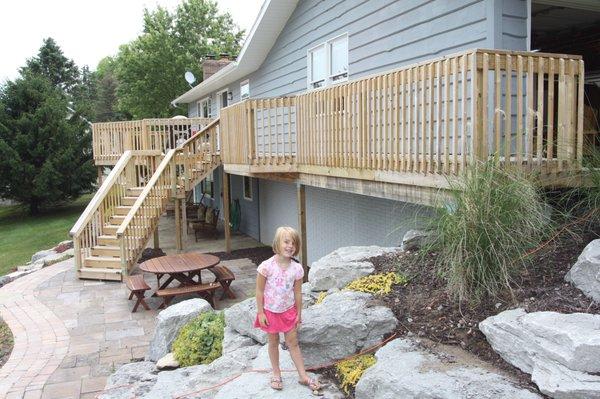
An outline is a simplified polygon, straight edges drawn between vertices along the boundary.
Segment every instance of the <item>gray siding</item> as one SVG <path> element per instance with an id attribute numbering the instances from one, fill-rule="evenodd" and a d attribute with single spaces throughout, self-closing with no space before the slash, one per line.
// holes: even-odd
<path id="1" fill-rule="evenodd" d="M 423 218 L 431 212 L 431 208 L 401 202 L 318 188 L 306 187 L 307 242 L 309 264 L 341 246 L 364 245 L 398 246 L 405 232 L 421 223 Z M 260 210 L 261 242 L 270 245 L 277 227 L 286 225 L 298 228 L 296 187 L 291 184 L 260 179 Z"/>
<path id="2" fill-rule="evenodd" d="M 259 214 L 258 184 L 257 179 L 252 179 L 252 189 L 253 199 L 251 200 L 244 199 L 243 184 L 243 177 L 236 175 L 230 175 L 231 191 L 232 204 L 235 199 L 239 200 L 241 212 L 240 231 L 249 236 L 259 241 L 259 236 L 260 228 L 258 219 Z"/>

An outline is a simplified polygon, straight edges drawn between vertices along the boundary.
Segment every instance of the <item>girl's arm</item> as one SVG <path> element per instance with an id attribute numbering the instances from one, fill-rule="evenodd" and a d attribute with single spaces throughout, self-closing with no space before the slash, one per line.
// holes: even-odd
<path id="1" fill-rule="evenodd" d="M 297 312 L 296 326 L 297 324 L 298 326 L 301 322 L 302 300 L 302 278 L 295 280 L 294 285 L 294 290 L 295 304 Z"/>
<path id="2" fill-rule="evenodd" d="M 257 272 L 256 291 L 256 299 L 258 320 L 261 326 L 265 327 L 268 326 L 268 322 L 266 316 L 264 312 L 264 290 L 266 282 L 266 278 L 261 274 Z"/>

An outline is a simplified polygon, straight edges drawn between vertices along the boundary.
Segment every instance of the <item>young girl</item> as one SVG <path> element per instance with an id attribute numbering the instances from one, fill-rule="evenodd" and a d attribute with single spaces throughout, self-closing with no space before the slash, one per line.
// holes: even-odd
<path id="1" fill-rule="evenodd" d="M 283 389 L 279 359 L 279 333 L 283 331 L 288 349 L 299 376 L 299 383 L 307 386 L 316 394 L 320 388 L 319 383 L 307 375 L 297 336 L 297 328 L 301 321 L 302 301 L 301 288 L 304 272 L 302 266 L 291 258 L 298 254 L 301 246 L 300 238 L 297 232 L 291 227 L 279 227 L 276 232 L 273 243 L 274 256 L 260 264 L 258 268 L 256 293 L 257 315 L 254 326 L 259 328 L 268 333 L 268 351 L 273 373 L 270 383 L 273 389 L 278 390 Z"/>

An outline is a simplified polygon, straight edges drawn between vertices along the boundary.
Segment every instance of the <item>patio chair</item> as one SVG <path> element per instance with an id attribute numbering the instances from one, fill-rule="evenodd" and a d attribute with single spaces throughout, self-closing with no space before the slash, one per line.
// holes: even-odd
<path id="1" fill-rule="evenodd" d="M 218 220 L 220 212 L 218 208 L 213 209 L 207 207 L 205 220 L 196 222 L 190 224 L 194 231 L 196 243 L 198 239 L 204 235 L 209 235 L 216 239 L 219 233 L 217 227 Z"/>

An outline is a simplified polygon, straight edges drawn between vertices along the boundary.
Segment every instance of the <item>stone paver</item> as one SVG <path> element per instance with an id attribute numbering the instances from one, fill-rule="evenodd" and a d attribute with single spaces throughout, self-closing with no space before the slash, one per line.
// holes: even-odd
<path id="1" fill-rule="evenodd" d="M 0 315 L 12 330 L 15 343 L 11 356 L 0 371 L 0 398 L 42 398 L 46 399 L 94 397 L 104 387 L 107 377 L 120 365 L 144 358 L 154 328 L 156 309 L 161 300 L 154 298 L 147 298 L 151 311 L 140 310 L 132 314 L 133 301 L 127 301 L 128 293 L 123 283 L 78 280 L 75 276 L 73 259 L 69 259 L 26 276 L 0 288 Z M 238 301 L 254 295 L 256 268 L 247 258 L 222 262 L 237 275 L 231 289 L 238 296 L 236 300 L 217 300 L 217 309 L 223 309 Z M 207 245 L 200 243 L 203 251 L 223 251 L 223 243 L 218 240 Z M 240 236 L 237 246 L 234 240 L 233 249 L 259 245 L 249 238 Z M 152 275 L 145 275 L 152 289 L 156 289 L 156 278 Z M 202 276 L 209 282 L 213 279 L 212 273 L 205 271 Z M 186 251 L 198 250 L 198 246 L 190 241 Z M 171 232 L 168 227 L 161 229 L 161 235 L 170 236 Z M 160 241 L 169 247 L 169 238 Z M 171 249 L 167 247 L 166 253 L 173 253 Z"/>

